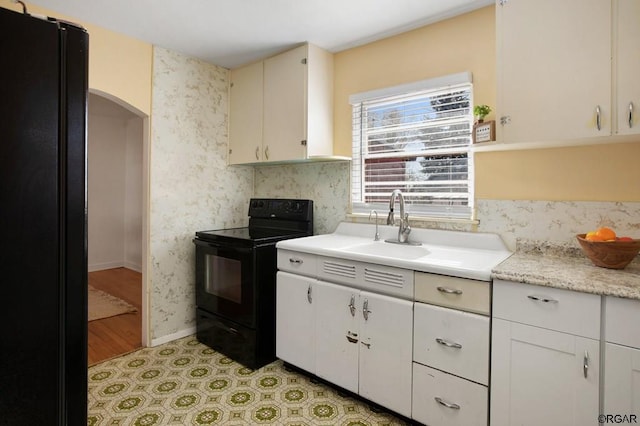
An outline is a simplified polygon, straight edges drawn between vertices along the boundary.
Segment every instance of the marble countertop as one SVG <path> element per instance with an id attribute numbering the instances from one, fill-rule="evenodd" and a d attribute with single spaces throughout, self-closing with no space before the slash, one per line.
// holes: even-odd
<path id="1" fill-rule="evenodd" d="M 596 266 L 576 247 L 554 247 L 543 244 L 519 241 L 516 253 L 492 269 L 492 278 L 529 284 L 552 287 L 602 295 L 607 295 L 640 300 L 640 259 L 635 259 L 624 269 L 620 270 L 608 269 Z"/>

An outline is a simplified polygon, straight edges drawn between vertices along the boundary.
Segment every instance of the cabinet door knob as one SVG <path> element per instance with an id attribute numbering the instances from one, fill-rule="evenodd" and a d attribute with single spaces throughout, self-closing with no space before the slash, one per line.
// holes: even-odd
<path id="1" fill-rule="evenodd" d="M 448 402 L 439 397 L 434 397 L 435 401 L 444 406 L 448 408 L 458 410 L 461 408 L 460 405 L 454 403 Z"/>
<path id="2" fill-rule="evenodd" d="M 256 147 L 255 154 L 256 160 L 259 160 L 260 159 L 259 154 L 260 148 L 258 147 Z"/>
<path id="3" fill-rule="evenodd" d="M 583 370 L 584 378 L 587 378 L 588 376 L 589 359 L 589 355 L 587 351 L 585 350 L 583 362 Z"/>
<path id="4" fill-rule="evenodd" d="M 268 160 L 269 160 L 269 149 L 268 145 L 265 149 L 264 153 L 265 155 L 265 159 Z"/>
<path id="5" fill-rule="evenodd" d="M 371 312 L 368 308 L 368 299 L 365 299 L 363 303 L 363 316 L 366 322 L 366 320 L 368 320 L 369 315 L 372 311 Z"/>
<path id="6" fill-rule="evenodd" d="M 597 105 L 596 108 L 596 126 L 598 131 L 602 130 L 601 129 L 601 109 L 599 105 Z"/>
<path id="7" fill-rule="evenodd" d="M 628 122 L 629 128 L 632 128 L 633 126 L 633 113 L 634 107 L 633 102 L 630 102 L 629 105 Z"/>
<path id="8" fill-rule="evenodd" d="M 356 308 L 355 305 L 355 297 L 356 296 L 352 295 L 351 296 L 350 302 L 348 306 L 351 314 L 353 318 L 355 315 Z"/>

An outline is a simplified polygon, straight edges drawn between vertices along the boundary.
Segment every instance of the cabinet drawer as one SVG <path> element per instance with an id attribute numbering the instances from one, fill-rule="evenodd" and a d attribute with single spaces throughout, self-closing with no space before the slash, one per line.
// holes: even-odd
<path id="1" fill-rule="evenodd" d="M 489 315 L 490 311 L 490 284 L 489 282 L 432 274 L 415 272 L 415 299 L 418 301 L 449 307 L 482 314 Z"/>
<path id="2" fill-rule="evenodd" d="M 444 426 L 454 425 L 477 426 L 487 426 L 488 414 L 488 391 L 486 387 L 422 365 L 413 363 L 413 377 L 412 418 L 424 424 Z"/>
<path id="3" fill-rule="evenodd" d="M 414 309 L 414 337 L 413 360 L 424 364 L 482 384 L 488 385 L 489 350 L 490 330 L 488 317 L 431 305 L 416 303 Z"/>
<path id="4" fill-rule="evenodd" d="M 600 296 L 596 295 L 548 287 L 517 283 L 499 280 L 494 280 L 493 285 L 493 317 L 517 322 L 599 340 L 600 334 Z"/>
<path id="5" fill-rule="evenodd" d="M 605 300 L 605 341 L 631 347 L 640 348 L 640 329 L 637 324 L 640 324 L 640 301 L 632 299 L 626 299 L 608 296 Z"/>
<path id="6" fill-rule="evenodd" d="M 317 259 L 316 255 L 288 250 L 278 249 L 277 258 L 277 266 L 279 270 L 291 272 L 302 275 L 311 276 L 316 276 L 316 265 Z"/>

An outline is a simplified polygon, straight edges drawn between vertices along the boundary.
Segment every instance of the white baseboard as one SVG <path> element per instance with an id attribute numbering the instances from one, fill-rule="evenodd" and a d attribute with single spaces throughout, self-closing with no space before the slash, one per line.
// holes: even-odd
<path id="1" fill-rule="evenodd" d="M 91 272 L 103 270 L 117 268 L 125 266 L 123 262 L 124 261 L 115 261 L 111 262 L 97 263 L 88 265 L 88 272 Z"/>
<path id="2" fill-rule="evenodd" d="M 141 273 L 142 272 L 142 268 L 140 264 L 130 262 L 125 260 L 124 264 L 123 266 L 128 269 Z"/>
<path id="3" fill-rule="evenodd" d="M 157 338 L 151 340 L 151 347 L 155 347 L 169 342 L 175 340 L 188 336 L 192 335 L 196 333 L 196 325 L 187 329 L 182 330 L 175 333 Z"/>

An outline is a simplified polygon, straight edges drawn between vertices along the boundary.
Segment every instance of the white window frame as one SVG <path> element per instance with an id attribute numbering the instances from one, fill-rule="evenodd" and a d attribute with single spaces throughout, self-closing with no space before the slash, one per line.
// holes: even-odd
<path id="1" fill-rule="evenodd" d="M 351 186 L 350 197 L 352 214 L 368 214 L 373 209 L 380 211 L 388 211 L 388 203 L 363 203 L 364 180 L 359 177 L 364 173 L 364 160 L 372 156 L 364 154 L 366 140 L 362 128 L 362 122 L 358 123 L 355 121 L 364 119 L 361 109 L 364 102 L 381 101 L 400 96 L 410 96 L 414 94 L 427 97 L 431 93 L 447 90 L 454 91 L 460 88 L 469 88 L 469 112 L 467 117 L 469 122 L 468 144 L 463 147 L 457 147 L 454 151 L 467 154 L 467 193 L 468 200 L 466 206 L 420 205 L 407 206 L 406 211 L 410 213 L 412 217 L 418 217 L 440 219 L 472 219 L 474 207 L 474 171 L 472 145 L 473 117 L 473 98 L 472 76 L 469 71 L 445 76 L 351 95 L 349 100 L 353 108 L 353 154 L 351 172 Z M 409 151 L 400 153 L 390 153 L 381 157 L 388 158 L 406 156 Z M 434 150 L 434 154 L 447 153 L 446 149 Z"/>

